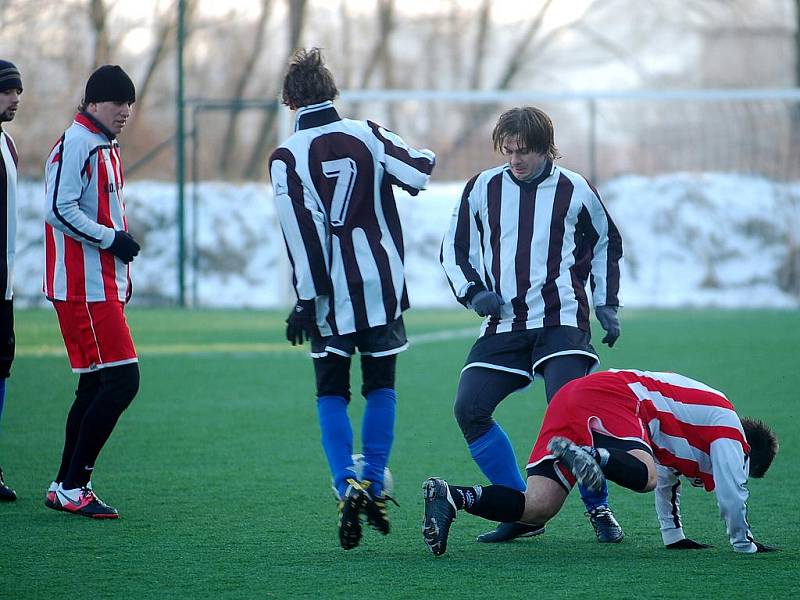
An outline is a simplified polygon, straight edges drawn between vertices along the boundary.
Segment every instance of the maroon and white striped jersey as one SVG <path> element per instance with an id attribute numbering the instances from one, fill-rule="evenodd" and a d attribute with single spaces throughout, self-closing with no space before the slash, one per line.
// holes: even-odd
<path id="1" fill-rule="evenodd" d="M 0 248 L 4 253 L 4 258 L 0 262 L 0 298 L 10 301 L 13 297 L 13 288 L 17 211 L 17 168 L 18 158 L 15 145 L 12 138 L 0 128 Z"/>
<path id="2" fill-rule="evenodd" d="M 739 418 L 733 406 L 724 394 L 701 383 L 678 374 L 629 370 L 613 371 L 639 401 L 639 417 L 649 431 L 650 443 L 658 464 L 658 481 L 656 491 L 656 508 L 665 545 L 685 539 L 680 516 L 680 475 L 687 477 L 693 484 L 715 492 L 721 517 L 726 525 L 730 541 L 736 552 L 756 552 L 747 520 L 747 501 L 749 494 L 747 487 L 749 447 Z"/>
<path id="3" fill-rule="evenodd" d="M 129 267 L 107 250 L 114 240 L 115 230 L 127 230 L 123 192 L 124 177 L 119 145 L 115 137 L 87 113 L 78 113 L 72 124 L 53 147 L 45 166 L 45 194 L 46 200 L 44 293 L 51 300 L 85 301 L 90 302 L 112 300 L 126 302 L 130 297 Z"/>
<path id="4" fill-rule="evenodd" d="M 548 161 L 541 175 L 529 182 L 522 182 L 513 177 L 507 165 L 489 169 L 473 177 L 467 184 L 453 213 L 451 223 L 442 243 L 440 260 L 456 298 L 466 306 L 465 296 L 472 285 L 499 293 L 505 301 L 499 318 L 487 317 L 482 326 L 481 335 L 561 325 L 589 330 L 589 306 L 585 286 L 590 277 L 594 305 L 619 305 L 619 265 L 622 258 L 622 240 L 598 193 L 584 177 Z"/>
<path id="5" fill-rule="evenodd" d="M 295 132 L 270 156 L 269 167 L 276 205 L 293 272 L 293 280 L 298 300 L 316 300 L 317 324 L 323 336 L 342 335 L 385 324 L 397 318 L 409 305 L 405 281 L 403 237 L 392 188 L 396 184 L 414 196 L 427 185 L 435 160 L 432 151 L 412 149 L 396 134 L 370 121 L 359 121 L 340 118 L 331 101 L 300 108 L 296 113 Z"/>

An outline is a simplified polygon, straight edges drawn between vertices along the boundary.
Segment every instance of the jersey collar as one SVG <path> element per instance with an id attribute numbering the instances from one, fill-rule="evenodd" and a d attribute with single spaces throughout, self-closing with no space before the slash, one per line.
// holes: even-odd
<path id="1" fill-rule="evenodd" d="M 529 181 L 522 181 L 516 178 L 511 171 L 510 167 L 506 165 L 504 170 L 505 170 L 513 182 L 524 189 L 531 189 L 536 187 L 549 177 L 555 172 L 555 165 L 548 159 L 541 173 L 535 178 Z"/>
<path id="2" fill-rule="evenodd" d="M 295 117 L 295 131 L 313 128 L 329 124 L 341 120 L 341 119 L 333 105 L 333 101 L 327 101 L 321 103 L 305 106 L 297 110 Z"/>
<path id="3" fill-rule="evenodd" d="M 93 133 L 101 133 L 106 136 L 110 140 L 114 140 L 116 136 L 89 113 L 85 111 L 81 111 L 75 117 L 73 121 L 81 125 Z"/>

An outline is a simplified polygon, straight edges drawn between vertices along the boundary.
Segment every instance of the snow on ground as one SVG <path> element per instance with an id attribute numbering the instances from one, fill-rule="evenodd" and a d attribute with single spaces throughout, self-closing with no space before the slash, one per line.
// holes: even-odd
<path id="1" fill-rule="evenodd" d="M 609 181 L 599 189 L 623 236 L 625 259 L 622 269 L 622 298 L 626 307 L 800 307 L 800 184 L 777 183 L 745 175 L 712 173 L 700 174 L 679 173 L 656 177 L 626 176 Z M 200 307 L 285 307 L 293 301 L 289 268 L 269 186 L 262 184 L 234 184 L 208 182 L 186 188 L 186 298 Z M 131 231 L 142 244 L 142 254 L 133 262 L 134 303 L 175 303 L 178 288 L 176 208 L 177 196 L 174 184 L 142 181 L 126 183 L 125 194 Z M 420 307 L 457 307 L 438 261 L 440 243 L 464 183 L 435 184 L 415 198 L 397 190 L 398 207 L 404 227 L 408 286 L 412 305 Z M 15 294 L 18 305 L 42 303 L 41 282 L 43 259 L 43 185 L 39 182 L 20 182 L 20 191 Z"/>

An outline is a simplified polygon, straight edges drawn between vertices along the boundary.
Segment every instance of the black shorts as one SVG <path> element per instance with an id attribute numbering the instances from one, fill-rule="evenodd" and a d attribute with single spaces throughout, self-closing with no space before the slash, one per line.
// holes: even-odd
<path id="1" fill-rule="evenodd" d="M 4 379 L 9 377 L 11 368 L 15 354 L 15 340 L 13 310 L 13 300 L 2 300 L 0 303 L 0 378 Z"/>
<path id="2" fill-rule="evenodd" d="M 552 326 L 528 330 L 499 333 L 479 338 L 473 346 L 465 362 L 464 370 L 471 367 L 481 367 L 516 373 L 533 380 L 537 375 L 541 376 L 541 366 L 547 360 L 556 356 L 577 354 L 587 356 L 593 363 L 589 370 L 591 373 L 599 364 L 598 355 L 590 343 L 590 333 L 572 326 Z"/>
<path id="3" fill-rule="evenodd" d="M 593 444 L 595 448 L 615 449 L 626 451 L 636 449 L 643 450 L 652 456 L 652 449 L 648 446 L 639 441 L 626 439 L 622 439 L 592 431 Z M 556 470 L 555 460 L 549 459 L 542 460 L 536 464 L 526 469 L 528 477 L 536 475 L 546 477 L 557 482 L 568 492 L 571 490 L 565 485 L 564 477 L 559 475 Z"/>
<path id="4" fill-rule="evenodd" d="M 402 316 L 386 324 L 348 334 L 315 338 L 311 339 L 311 357 L 316 358 L 322 358 L 331 353 L 350 358 L 357 350 L 363 355 L 377 357 L 392 355 L 404 351 L 409 346 Z"/>

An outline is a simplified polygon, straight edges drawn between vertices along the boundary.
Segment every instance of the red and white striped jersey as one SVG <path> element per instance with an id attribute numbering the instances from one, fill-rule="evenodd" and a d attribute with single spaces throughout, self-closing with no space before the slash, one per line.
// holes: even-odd
<path id="1" fill-rule="evenodd" d="M 413 149 L 394 133 L 372 122 L 340 118 L 331 101 L 304 107 L 297 111 L 295 132 L 271 156 L 269 166 L 275 201 L 294 276 L 294 284 L 298 300 L 316 299 L 317 326 L 323 336 L 342 335 L 386 324 L 399 317 L 409 304 L 405 281 L 403 235 L 392 189 L 396 184 L 414 196 L 426 186 L 435 161 L 433 152 Z"/>
<path id="2" fill-rule="evenodd" d="M 694 484 L 715 492 L 721 517 L 726 524 L 730 542 L 737 552 L 756 552 L 747 520 L 747 501 L 749 494 L 747 487 L 749 447 L 739 418 L 733 406 L 724 394 L 699 382 L 678 374 L 629 370 L 612 370 L 638 400 L 639 418 L 649 431 L 651 447 L 659 464 L 656 494 L 656 506 L 665 545 L 684 539 L 679 509 L 680 485 L 677 475 L 684 475 Z"/>
<path id="3" fill-rule="evenodd" d="M 599 195 L 584 177 L 548 161 L 541 175 L 529 182 L 522 182 L 513 177 L 507 164 L 481 172 L 468 182 L 453 213 L 450 226 L 443 239 L 440 260 L 456 298 L 464 305 L 467 291 L 473 284 L 500 294 L 504 299 L 499 318 L 487 317 L 482 326 L 481 335 L 562 325 L 576 327 L 589 332 L 589 305 L 585 287 L 590 279 L 594 305 L 619 305 L 619 264 L 622 258 L 622 240 Z"/>
<path id="4" fill-rule="evenodd" d="M 0 298 L 10 301 L 13 297 L 13 288 L 17 212 L 17 168 L 18 158 L 15 145 L 11 137 L 0 128 L 0 248 L 4 253 L 3 260 L 0 260 Z"/>
<path id="5" fill-rule="evenodd" d="M 85 301 L 90 302 L 112 300 L 125 302 L 129 299 L 130 285 L 128 265 L 116 258 L 107 250 L 114 240 L 115 230 L 127 230 L 123 192 L 124 177 L 119 145 L 115 137 L 87 113 L 81 112 L 53 147 L 45 166 L 45 194 L 46 200 L 44 293 L 51 300 Z"/>

